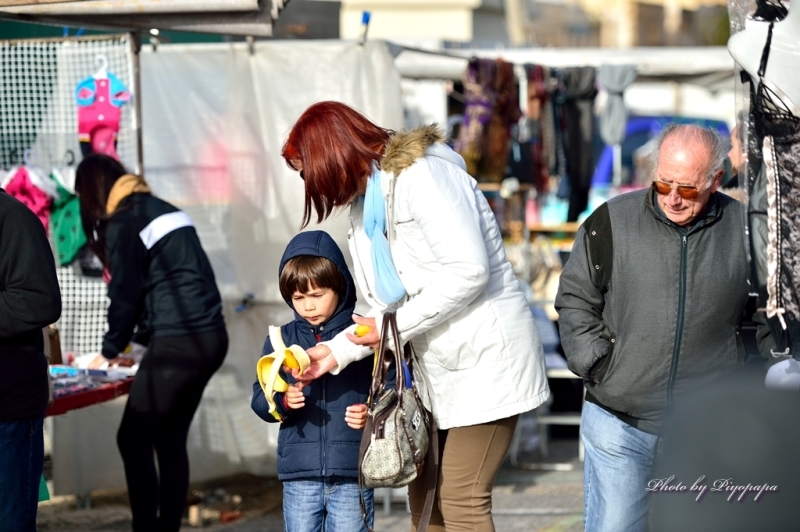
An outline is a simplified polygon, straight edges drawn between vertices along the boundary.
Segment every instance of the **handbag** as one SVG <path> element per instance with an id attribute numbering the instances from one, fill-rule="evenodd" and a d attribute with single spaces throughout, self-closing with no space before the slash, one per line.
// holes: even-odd
<path id="1" fill-rule="evenodd" d="M 361 488 L 396 488 L 406 486 L 417 477 L 428 459 L 428 492 L 418 531 L 426 530 L 432 507 L 438 473 L 438 436 L 432 416 L 423 406 L 412 377 L 414 355 L 412 346 L 408 342 L 403 348 L 402 355 L 387 349 L 387 340 L 391 337 L 394 346 L 401 346 L 394 312 L 384 315 L 379 347 L 375 354 L 375 360 L 369 396 L 367 401 L 368 415 L 361 441 L 359 460 L 359 483 Z M 395 363 L 396 373 L 396 389 L 386 389 L 386 378 L 393 359 Z M 362 499 L 362 512 L 366 522 L 366 509 Z"/>

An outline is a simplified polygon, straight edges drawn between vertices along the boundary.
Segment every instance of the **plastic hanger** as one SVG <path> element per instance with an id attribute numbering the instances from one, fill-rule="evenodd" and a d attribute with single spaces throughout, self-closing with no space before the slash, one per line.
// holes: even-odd
<path id="1" fill-rule="evenodd" d="M 75 194 L 74 188 L 75 176 L 75 169 L 74 165 L 75 161 L 75 157 L 74 152 L 69 148 L 65 153 L 64 159 L 61 163 L 60 167 L 54 167 L 50 175 L 66 190 L 71 194 Z"/>
<path id="2" fill-rule="evenodd" d="M 54 182 L 43 177 L 44 172 L 33 163 L 32 158 L 33 150 L 29 148 L 24 151 L 23 158 L 23 164 L 27 171 L 31 183 L 40 190 L 52 198 L 58 198 L 58 193 L 57 188 Z"/>
<path id="3" fill-rule="evenodd" d="M 108 61 L 107 57 L 103 54 L 98 54 L 95 58 L 95 63 L 100 65 L 99 69 L 91 76 L 95 79 L 104 79 L 108 78 Z"/>

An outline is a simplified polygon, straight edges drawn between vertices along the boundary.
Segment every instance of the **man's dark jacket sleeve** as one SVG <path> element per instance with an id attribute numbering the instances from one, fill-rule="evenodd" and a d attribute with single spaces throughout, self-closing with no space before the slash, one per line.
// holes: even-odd
<path id="1" fill-rule="evenodd" d="M 593 214 L 578 231 L 573 249 L 561 275 L 555 305 L 559 315 L 559 332 L 570 370 L 587 380 L 599 382 L 604 370 L 603 365 L 610 350 L 612 337 L 603 321 L 603 313 L 613 254 L 609 249 L 613 249 L 608 220 L 608 207 Z"/>
<path id="2" fill-rule="evenodd" d="M 44 416 L 48 401 L 47 362 L 44 355 L 42 328 L 57 321 L 61 312 L 61 297 L 55 267 L 55 260 L 42 223 L 27 207 L 0 189 L 0 362 L 0 421 L 13 421 Z"/>
<path id="3" fill-rule="evenodd" d="M 41 221 L 26 207 L 4 192 L 0 192 L 0 210 L 4 211 L 0 219 L 0 338 L 9 338 L 47 326 L 57 321 L 61 313 L 61 294 L 56 274 L 54 256 Z"/>

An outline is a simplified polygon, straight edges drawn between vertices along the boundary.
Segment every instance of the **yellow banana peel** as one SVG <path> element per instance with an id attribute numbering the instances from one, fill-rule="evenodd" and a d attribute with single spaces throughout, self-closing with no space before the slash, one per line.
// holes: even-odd
<path id="1" fill-rule="evenodd" d="M 261 357 L 257 363 L 257 376 L 268 403 L 270 413 L 278 419 L 277 408 L 273 396 L 275 392 L 284 392 L 288 390 L 289 384 L 280 376 L 280 370 L 283 365 L 296 370 L 301 374 L 310 366 L 310 359 L 307 353 L 300 346 L 294 345 L 287 347 L 284 342 L 279 327 L 269 326 L 269 335 L 274 351 L 270 354 Z"/>

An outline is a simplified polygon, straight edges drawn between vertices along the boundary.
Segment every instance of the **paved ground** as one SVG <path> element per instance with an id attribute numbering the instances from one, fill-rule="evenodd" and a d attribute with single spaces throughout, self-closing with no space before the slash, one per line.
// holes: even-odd
<path id="1" fill-rule="evenodd" d="M 551 441 L 550 461 L 568 462 L 575 468 L 569 471 L 539 471 L 514 468 L 507 462 L 501 470 L 493 493 L 495 528 L 502 532 L 583 532 L 582 515 L 582 472 L 577 457 L 577 440 Z M 217 494 L 216 501 L 208 505 L 214 511 L 239 509 L 241 518 L 226 524 L 220 523 L 219 518 L 208 521 L 202 529 L 211 532 L 282 532 L 281 487 L 277 480 L 243 475 L 195 486 L 208 494 Z M 40 505 L 38 527 L 40 532 L 118 532 L 130 530 L 131 524 L 126 493 L 97 493 L 92 495 L 92 509 L 77 509 L 74 498 L 61 498 L 57 501 Z M 376 501 L 376 532 L 409 532 L 410 519 L 402 499 L 399 495 L 394 500 L 389 513 L 385 513 L 381 502 Z M 230 501 L 230 493 L 241 496 L 241 503 L 235 504 Z M 538 457 L 522 455 L 520 459 L 531 460 Z M 194 529 L 185 524 L 184 530 Z"/>

